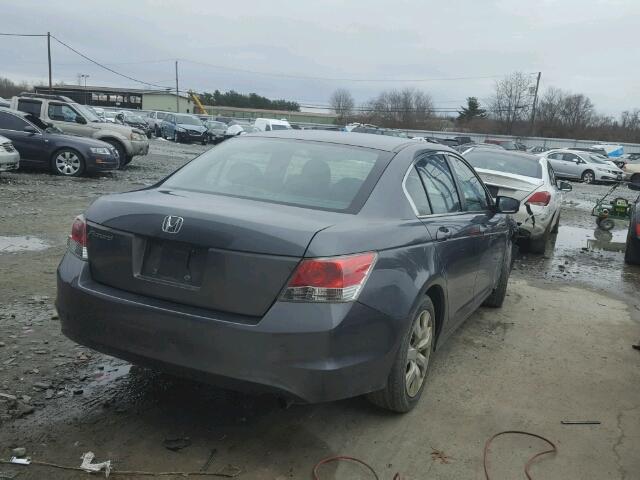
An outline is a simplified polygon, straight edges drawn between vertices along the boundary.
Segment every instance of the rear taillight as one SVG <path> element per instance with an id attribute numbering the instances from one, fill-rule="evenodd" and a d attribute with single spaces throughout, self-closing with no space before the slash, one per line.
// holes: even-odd
<path id="1" fill-rule="evenodd" d="M 548 205 L 551 199 L 551 194 L 546 191 L 540 191 L 533 194 L 527 199 L 526 203 L 535 205 L 546 206 Z"/>
<path id="2" fill-rule="evenodd" d="M 368 277 L 377 257 L 374 252 L 360 254 L 342 257 L 309 259 L 305 259 L 299 264 L 282 294 L 281 299 L 285 301 L 310 302 L 344 302 L 355 301 Z"/>
<path id="3" fill-rule="evenodd" d="M 75 218 L 72 226 L 71 233 L 68 240 L 68 248 L 71 253 L 84 260 L 88 260 L 87 245 L 87 237 L 86 220 L 84 215 L 80 215 Z"/>
<path id="4" fill-rule="evenodd" d="M 640 223 L 637 223 L 635 227 L 636 236 L 639 237 L 640 237 Z"/>

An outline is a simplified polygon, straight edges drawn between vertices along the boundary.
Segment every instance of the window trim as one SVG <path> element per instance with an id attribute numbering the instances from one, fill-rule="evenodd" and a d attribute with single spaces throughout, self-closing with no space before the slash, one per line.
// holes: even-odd
<path id="1" fill-rule="evenodd" d="M 437 150 L 431 150 L 429 151 L 423 152 L 413 160 L 411 164 L 407 169 L 404 175 L 402 183 L 402 188 L 407 199 L 413 211 L 417 218 L 432 218 L 448 216 L 454 216 L 472 213 L 468 211 L 462 210 L 456 212 L 438 213 L 433 213 L 433 210 L 428 192 L 420 176 L 432 213 L 424 215 L 420 215 L 406 188 L 406 181 L 412 169 L 416 169 L 416 163 L 431 155 L 444 155 L 445 159 L 453 177 L 460 203 L 462 209 L 464 199 L 460 197 L 459 187 L 457 179 L 450 165 L 446 155 L 452 152 Z M 484 187 L 486 192 L 486 186 L 481 182 Z"/>

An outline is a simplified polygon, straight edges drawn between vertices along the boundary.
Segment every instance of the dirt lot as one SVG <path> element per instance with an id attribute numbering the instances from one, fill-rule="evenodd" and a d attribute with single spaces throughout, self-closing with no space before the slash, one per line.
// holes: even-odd
<path id="1" fill-rule="evenodd" d="M 37 171 L 1 175 L 0 182 L 0 458 L 8 459 L 14 447 L 25 447 L 32 459 L 79 467 L 82 453 L 93 450 L 98 461 L 111 459 L 116 470 L 199 471 L 210 458 L 209 472 L 235 472 L 229 465 L 240 469 L 239 479 L 311 479 L 311 468 L 318 460 L 335 454 L 353 455 L 370 463 L 385 480 L 399 471 L 404 479 L 483 479 L 482 450 L 486 439 L 501 430 L 524 430 L 542 435 L 557 443 L 558 455 L 539 461 L 531 470 L 536 479 L 634 479 L 640 470 L 640 353 L 630 348 L 640 340 L 640 269 L 623 265 L 625 225 L 619 225 L 610 236 L 597 230 L 589 211 L 594 200 L 608 188 L 574 183 L 574 191 L 566 195 L 561 227 L 544 256 L 523 255 L 517 258 L 505 306 L 500 310 L 483 309 L 473 315 L 437 355 L 423 400 L 413 412 L 400 417 L 378 410 L 359 398 L 327 404 L 285 407 L 275 396 L 249 396 L 167 377 L 79 347 L 61 335 L 54 307 L 56 266 L 63 252 L 72 219 L 101 194 L 139 188 L 153 183 L 208 147 L 153 140 L 150 156 L 135 159 L 127 170 L 82 179 L 65 179 Z M 516 437 L 495 440 L 490 461 L 494 479 L 525 478 L 521 470 L 527 458 L 546 446 L 535 439 Z M 88 474 L 32 466 L 19 467 L 0 464 L 0 478 L 39 479 L 84 479 Z M 321 479 L 373 478 L 357 465 L 323 466 Z M 166 439 L 186 439 L 184 448 L 174 451 L 165 448 Z M 600 425 L 562 425 L 560 420 L 599 420 Z"/>

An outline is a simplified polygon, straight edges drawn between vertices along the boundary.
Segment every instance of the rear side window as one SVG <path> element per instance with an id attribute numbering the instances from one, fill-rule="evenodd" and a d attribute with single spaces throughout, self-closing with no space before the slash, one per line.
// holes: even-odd
<path id="1" fill-rule="evenodd" d="M 0 112 L 0 129 L 13 130 L 18 131 L 22 131 L 28 124 L 27 122 L 20 118 L 15 115 L 3 112 Z"/>
<path id="2" fill-rule="evenodd" d="M 416 169 L 412 167 L 407 176 L 405 183 L 405 189 L 410 200 L 415 208 L 417 215 L 426 215 L 431 214 L 431 210 L 424 186 Z"/>
<path id="3" fill-rule="evenodd" d="M 471 168 L 458 158 L 450 155 L 448 157 L 461 187 L 461 192 L 465 199 L 465 203 L 466 211 L 477 212 L 487 210 L 489 205 L 486 192 L 481 182 Z"/>
<path id="4" fill-rule="evenodd" d="M 434 214 L 453 213 L 461 210 L 459 197 L 453 176 L 443 155 L 435 154 L 437 155 L 430 155 L 419 161 L 416 165 L 421 178 L 426 188 L 431 207 Z"/>
<path id="5" fill-rule="evenodd" d="M 388 160 L 388 154 L 377 150 L 324 143 L 293 140 L 239 137 L 231 141 L 226 142 L 200 156 L 170 177 L 162 186 L 169 188 L 190 190 L 326 210 L 341 211 L 350 213 L 358 210 L 366 200 Z"/>
<path id="6" fill-rule="evenodd" d="M 41 116 L 41 111 L 42 101 L 32 100 L 18 99 L 18 110 L 23 112 L 28 113 L 34 116 L 39 117 Z"/>

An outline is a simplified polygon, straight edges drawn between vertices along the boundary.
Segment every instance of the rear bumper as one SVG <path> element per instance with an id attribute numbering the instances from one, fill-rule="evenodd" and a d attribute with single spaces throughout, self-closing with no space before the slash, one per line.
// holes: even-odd
<path id="1" fill-rule="evenodd" d="M 533 216 L 529 215 L 524 204 L 522 205 L 518 213 L 514 216 L 518 226 L 518 238 L 523 239 L 537 239 L 543 237 L 547 231 L 551 228 L 551 222 L 555 220 L 554 212 L 550 208 L 534 205 L 530 206 Z"/>
<path id="2" fill-rule="evenodd" d="M 57 303 L 63 333 L 72 340 L 99 351 L 133 362 L 219 385 L 242 390 L 275 390 L 307 402 L 319 402 L 351 397 L 383 388 L 392 364 L 401 334 L 397 329 L 398 323 L 380 312 L 357 302 L 331 305 L 276 302 L 263 318 L 229 319 L 228 315 L 193 309 L 169 302 L 133 294 L 99 284 L 91 280 L 88 264 L 67 253 L 59 265 Z"/>

